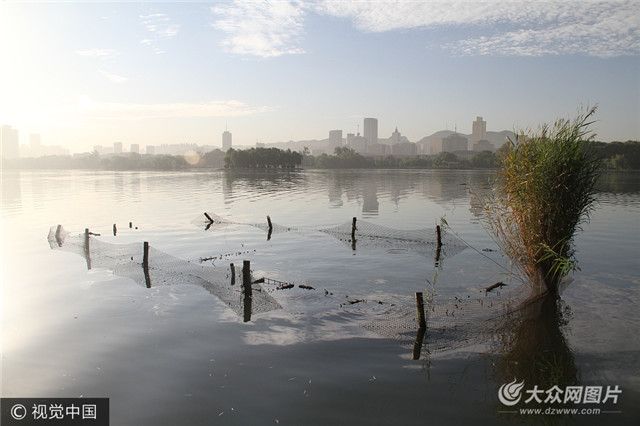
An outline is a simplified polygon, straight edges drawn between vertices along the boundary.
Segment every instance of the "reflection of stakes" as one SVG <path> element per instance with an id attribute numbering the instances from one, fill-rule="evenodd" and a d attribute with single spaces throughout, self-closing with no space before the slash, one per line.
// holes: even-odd
<path id="1" fill-rule="evenodd" d="M 235 281 L 236 277 L 235 267 L 234 263 L 230 263 L 231 282 L 231 285 L 235 285 Z"/>
<path id="2" fill-rule="evenodd" d="M 270 216 L 267 215 L 268 231 L 267 241 L 270 241 L 273 229 L 273 228 Z"/>
<path id="3" fill-rule="evenodd" d="M 90 248 L 90 242 L 89 229 L 85 227 L 84 242 L 84 246 L 85 256 L 87 264 L 87 269 L 91 269 Z"/>
<path id="4" fill-rule="evenodd" d="M 151 288 L 151 283 L 149 271 L 149 243 L 145 241 L 143 244 L 143 262 L 142 264 L 145 277 L 145 281 L 146 285 L 147 288 Z"/>
<path id="5" fill-rule="evenodd" d="M 413 353 L 413 360 L 418 360 L 420 359 L 421 351 L 425 334 L 427 329 L 419 328 L 417 332 L 416 339 L 414 344 Z"/>
<path id="6" fill-rule="evenodd" d="M 244 322 L 248 322 L 251 321 L 252 305 L 252 287 L 250 265 L 250 260 L 243 260 L 243 279 L 244 301 Z"/>

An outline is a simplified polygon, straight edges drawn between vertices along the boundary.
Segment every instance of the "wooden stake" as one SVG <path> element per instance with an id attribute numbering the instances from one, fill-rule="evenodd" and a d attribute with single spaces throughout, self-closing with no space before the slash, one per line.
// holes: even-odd
<path id="1" fill-rule="evenodd" d="M 426 329 L 426 323 L 423 298 L 423 293 L 421 292 L 416 292 L 416 298 L 417 314 L 418 324 L 420 329 Z"/>
<path id="2" fill-rule="evenodd" d="M 441 233 L 441 229 L 439 225 L 436 226 L 437 242 L 437 246 L 439 249 L 442 245 Z"/>
<path id="3" fill-rule="evenodd" d="M 207 212 L 204 212 L 204 215 L 209 222 L 209 223 L 213 223 L 214 221 Z"/>
<path id="4" fill-rule="evenodd" d="M 84 240 L 85 258 L 86 256 L 87 268 L 91 269 L 90 248 L 90 240 L 89 229 L 85 228 Z"/>
<path id="5" fill-rule="evenodd" d="M 113 227 L 113 236 L 116 236 L 117 234 L 117 227 L 115 223 L 114 222 L 112 229 Z"/>
<path id="6" fill-rule="evenodd" d="M 131 229 L 133 227 L 132 222 L 129 222 L 129 228 Z"/>
<path id="7" fill-rule="evenodd" d="M 243 279 L 244 301 L 244 322 L 248 322 L 251 321 L 252 305 L 252 287 L 250 265 L 250 260 L 243 260 Z"/>
<path id="8" fill-rule="evenodd" d="M 58 224 L 56 229 L 55 238 L 58 245 L 60 248 L 62 245 L 61 233 L 62 231 L 62 225 Z"/>
<path id="9" fill-rule="evenodd" d="M 235 269 L 234 263 L 230 263 L 231 279 L 231 285 L 235 285 L 236 274 Z"/>
<path id="10" fill-rule="evenodd" d="M 145 281 L 146 285 L 147 288 L 151 288 L 151 283 L 149 271 L 149 243 L 145 241 L 143 244 L 143 262 L 142 264 L 145 277 Z"/>
<path id="11" fill-rule="evenodd" d="M 352 222 L 352 230 L 351 237 L 352 241 L 355 240 L 355 231 L 357 230 L 356 221 L 357 223 L 357 218 L 355 217 L 353 217 Z"/>

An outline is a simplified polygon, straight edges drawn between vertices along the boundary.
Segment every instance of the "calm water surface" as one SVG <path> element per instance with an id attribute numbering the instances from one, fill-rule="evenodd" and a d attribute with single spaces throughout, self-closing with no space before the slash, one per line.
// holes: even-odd
<path id="1" fill-rule="evenodd" d="M 560 307 L 539 306 L 551 321 L 518 324 L 492 335 L 453 337 L 445 347 L 430 346 L 429 334 L 419 360 L 412 360 L 412 347 L 401 339 L 385 337 L 361 326 L 363 317 L 377 318 L 384 306 L 410 304 L 416 290 L 435 295 L 433 304 L 454 304 L 459 298 L 480 299 L 484 287 L 501 280 L 516 286 L 496 264 L 509 266 L 482 225 L 481 198 L 493 176 L 490 172 L 437 171 L 360 171 L 279 173 L 43 172 L 4 173 L 2 190 L 2 396 L 111 397 L 111 424 L 458 424 L 486 424 L 558 420 L 524 418 L 503 413 L 496 396 L 497 388 L 515 375 L 530 381 L 622 386 L 624 394 L 613 415 L 559 418 L 563 422 L 634 424 L 640 414 L 640 265 L 640 174 L 607 175 L 600 186 L 597 209 L 575 241 L 581 269 L 563 293 Z M 104 242 L 123 244 L 147 241 L 156 249 L 196 264 L 202 257 L 233 254 L 205 265 L 220 268 L 249 259 L 256 275 L 310 285 L 316 290 L 293 289 L 272 294 L 284 308 L 256 315 L 247 323 L 202 287 L 175 283 L 147 288 L 106 268 L 88 268 L 81 255 L 51 248 L 46 238 L 51 226 L 59 224 L 75 236 L 88 227 Z M 438 267 L 429 254 L 383 245 L 357 248 L 314 229 L 350 222 L 351 217 L 400 230 L 431 228 L 444 216 L 452 230 L 478 251 L 468 248 L 448 249 Z M 278 224 L 308 231 L 275 233 L 268 242 L 264 230 L 241 223 L 264 223 L 267 214 Z M 237 223 L 204 231 L 203 211 L 216 213 Z M 340 306 L 348 299 L 370 301 L 351 308 Z M 447 323 L 450 317 L 434 314 L 433 322 Z M 110 233 L 113 222 L 120 228 L 116 238 Z M 385 302 L 372 315 L 373 301 Z M 127 229 L 129 220 L 139 229 Z"/>

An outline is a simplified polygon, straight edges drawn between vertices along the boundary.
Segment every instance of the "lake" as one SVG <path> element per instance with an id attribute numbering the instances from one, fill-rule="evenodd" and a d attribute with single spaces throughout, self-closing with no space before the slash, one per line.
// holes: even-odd
<path id="1" fill-rule="evenodd" d="M 271 424 L 511 424 L 525 421 L 636 424 L 640 411 L 640 174 L 622 173 L 604 175 L 599 187 L 597 208 L 575 239 L 579 269 L 561 294 L 561 304 L 536 306 L 523 313 L 504 313 L 525 289 L 510 273 L 510 265 L 484 226 L 482 200 L 491 188 L 493 172 L 473 171 L 342 171 L 257 172 L 209 171 L 187 172 L 121 172 L 65 171 L 3 172 L 2 190 L 2 397 L 110 397 L 111 425 L 219 424 L 224 425 Z M 510 413 L 496 398 L 499 387 L 515 379 L 527 381 L 527 385 L 573 384 L 621 387 L 623 393 L 616 405 L 598 406 L 612 412 L 580 416 L 539 416 Z M 253 277 L 277 280 L 254 285 L 252 320 L 246 322 L 238 283 L 230 286 L 229 262 L 240 272 L 243 260 L 250 260 Z M 424 292 L 427 306 L 427 331 L 421 340 L 415 322 L 415 292 Z M 143 240 L 150 243 L 150 286 L 146 286 L 141 265 Z M 81 249 L 85 227 L 91 230 L 91 270 Z M 435 255 L 435 225 L 442 224 L 445 234 L 443 252 Z M 60 223 L 66 240 L 61 248 L 47 239 Z M 348 231 L 353 217 L 357 218 L 357 239 L 353 248 Z M 484 290 L 498 281 L 508 285 L 491 293 Z M 268 240 L 266 215 L 273 221 L 274 231 Z M 217 222 L 208 226 L 203 213 L 208 211 Z M 531 320 L 540 311 L 546 320 Z"/>

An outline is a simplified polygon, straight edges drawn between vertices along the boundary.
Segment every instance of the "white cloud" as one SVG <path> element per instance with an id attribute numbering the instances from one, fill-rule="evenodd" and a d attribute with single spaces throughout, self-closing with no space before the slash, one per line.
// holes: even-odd
<path id="1" fill-rule="evenodd" d="M 79 55 L 84 57 L 99 58 L 106 58 L 113 57 L 118 55 L 117 51 L 113 49 L 97 48 L 93 48 L 89 49 L 79 49 L 74 52 Z"/>
<path id="2" fill-rule="evenodd" d="M 271 111 L 273 108 L 262 106 L 253 106 L 237 100 L 199 102 L 195 103 L 157 103 L 149 104 L 129 103 L 97 102 L 85 97 L 80 100 L 79 105 L 81 113 L 89 118 L 103 119 L 132 120 L 166 118 L 211 117 L 233 117 L 251 115 Z"/>
<path id="3" fill-rule="evenodd" d="M 263 57 L 275 57 L 287 54 L 299 54 L 305 52 L 299 45 L 303 30 L 305 7 L 300 1 L 236 1 L 232 3 L 211 7 L 217 18 L 213 26 L 226 34 L 221 44 L 225 50 L 236 54 Z"/>
<path id="4" fill-rule="evenodd" d="M 483 35 L 471 37 L 446 43 L 442 47 L 456 55 L 487 55 L 532 56 L 567 54 L 579 54 L 602 57 L 640 54 L 640 1 L 619 1 L 597 2 L 588 1 L 552 2 L 538 1 L 436 2 L 432 1 L 361 2 L 324 1 L 313 4 L 318 13 L 351 19 L 357 28 L 366 32 L 380 32 L 403 29 L 425 28 L 430 29 L 444 28 L 469 29 L 487 33 Z"/>
<path id="5" fill-rule="evenodd" d="M 163 40 L 172 39 L 179 33 L 180 28 L 179 24 L 172 23 L 170 17 L 163 13 L 153 13 L 155 14 L 141 15 L 139 17 L 141 23 L 149 35 L 140 41 L 141 44 L 148 46 L 158 55 L 166 52 L 158 46 Z"/>
<path id="6" fill-rule="evenodd" d="M 128 78 L 102 70 L 99 70 L 99 73 L 107 79 L 112 82 L 118 84 L 124 83 L 129 80 L 128 79 Z"/>
<path id="7" fill-rule="evenodd" d="M 531 56 L 575 54 L 603 57 L 640 54 L 640 2 L 631 0 L 621 1 L 495 1 L 351 1 L 323 0 L 306 2 L 298 1 L 253 1 L 245 2 L 237 0 L 229 4 L 213 6 L 212 10 L 216 18 L 213 26 L 226 34 L 221 44 L 225 50 L 236 54 L 263 57 L 275 57 L 287 54 L 304 53 L 301 43 L 306 15 L 312 13 L 350 19 L 357 29 L 364 32 L 381 32 L 416 29 L 446 30 L 453 29 L 445 34 L 451 41 L 443 43 L 441 47 L 455 55 L 488 55 Z M 458 36 L 465 31 L 473 36 Z M 456 35 L 460 38 L 451 40 Z"/>

